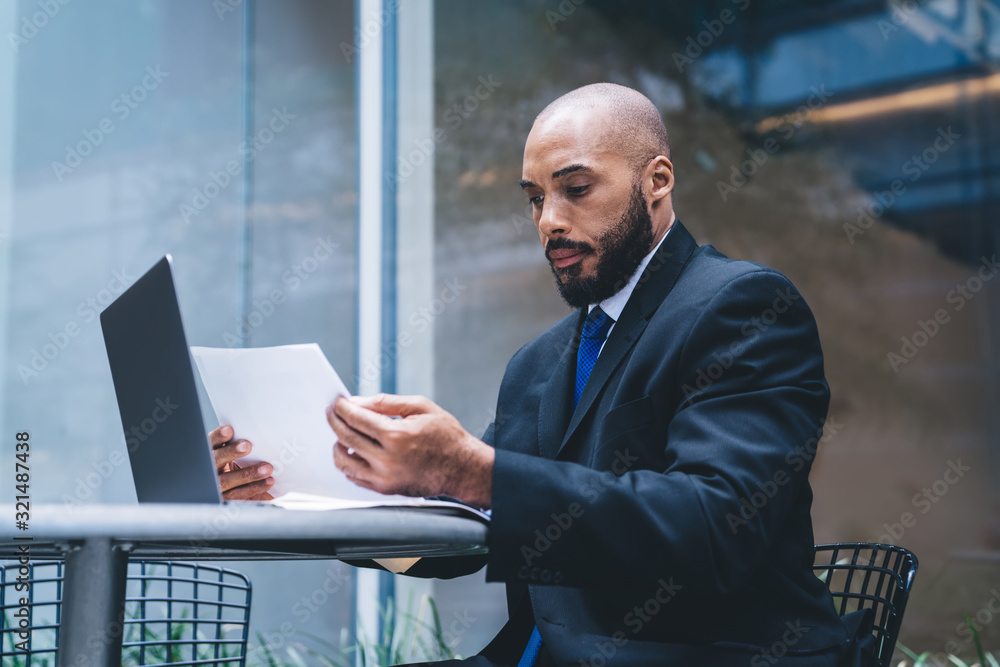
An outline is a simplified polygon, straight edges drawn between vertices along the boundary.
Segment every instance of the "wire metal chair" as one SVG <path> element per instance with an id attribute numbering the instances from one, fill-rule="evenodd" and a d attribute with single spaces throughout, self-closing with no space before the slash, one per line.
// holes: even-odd
<path id="1" fill-rule="evenodd" d="M 178 667 L 194 665 L 216 665 L 220 667 L 245 667 L 252 586 L 246 576 L 233 570 L 200 564 L 163 561 L 134 561 L 129 564 L 123 631 L 122 665 L 126 667 L 168 664 Z M 5 667 L 54 667 L 58 648 L 64 565 L 62 561 L 40 561 L 29 565 L 27 590 L 18 590 L 19 564 L 0 566 L 0 662 Z M 22 631 L 28 631 L 27 644 L 21 644 Z M 16 616 L 22 608 L 27 610 L 27 618 Z M 27 598 L 28 605 L 22 607 L 20 598 Z"/>
<path id="2" fill-rule="evenodd" d="M 815 546 L 814 573 L 823 580 L 833 595 L 838 612 L 842 616 L 862 608 L 871 608 L 873 612 L 873 627 L 875 659 L 879 667 L 887 667 L 890 663 L 919 561 L 912 552 L 902 547 L 871 543 L 834 543 Z"/>

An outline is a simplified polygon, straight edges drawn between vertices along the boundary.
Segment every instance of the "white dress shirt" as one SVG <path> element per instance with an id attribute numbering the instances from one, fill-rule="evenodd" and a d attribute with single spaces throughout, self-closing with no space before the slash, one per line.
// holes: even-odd
<path id="1" fill-rule="evenodd" d="M 620 319 L 622 312 L 647 265 L 673 228 L 672 224 L 663 237 L 649 253 L 645 256 L 628 282 L 624 287 L 612 296 L 597 304 L 589 304 L 588 313 L 597 305 L 616 323 Z M 615 325 L 614 322 L 608 332 L 608 338 Z M 603 351 L 603 343 L 600 351 Z"/>

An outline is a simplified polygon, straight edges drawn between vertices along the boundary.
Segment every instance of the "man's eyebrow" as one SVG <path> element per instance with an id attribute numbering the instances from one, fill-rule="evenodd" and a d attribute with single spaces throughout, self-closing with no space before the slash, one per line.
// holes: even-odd
<path id="1" fill-rule="evenodd" d="M 568 174 L 583 171 L 591 171 L 591 167 L 581 164 L 573 164 L 556 171 L 552 175 L 552 179 L 558 179 Z M 520 180 L 519 184 L 522 189 L 526 189 L 530 187 L 537 187 L 533 182 L 525 180 Z"/>
<path id="2" fill-rule="evenodd" d="M 574 164 L 555 171 L 552 175 L 552 179 L 557 179 L 568 174 L 581 171 L 591 171 L 591 168 L 582 164 Z"/>

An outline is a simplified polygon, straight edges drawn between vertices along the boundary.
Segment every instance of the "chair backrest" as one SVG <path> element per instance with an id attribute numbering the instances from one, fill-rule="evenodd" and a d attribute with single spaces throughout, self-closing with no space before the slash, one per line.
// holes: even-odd
<path id="1" fill-rule="evenodd" d="M 902 547 L 871 543 L 835 543 L 815 546 L 814 572 L 827 586 L 833 595 L 835 605 L 840 616 L 862 608 L 872 608 L 874 617 L 875 659 L 879 667 L 887 667 L 890 663 L 914 577 L 918 566 L 917 557 L 910 551 Z"/>
<path id="2" fill-rule="evenodd" d="M 123 636 L 122 663 L 128 665 L 216 665 L 220 667 L 245 667 L 252 585 L 246 576 L 236 571 L 202 564 L 161 561 L 131 561 L 128 571 Z M 62 561 L 41 561 L 29 564 L 27 592 L 18 592 L 19 564 L 0 566 L 0 661 L 4 667 L 55 666 L 58 645 L 64 565 Z M 28 598 L 27 618 L 17 617 L 21 609 L 20 598 Z M 18 646 L 21 630 L 30 630 L 29 643 Z"/>

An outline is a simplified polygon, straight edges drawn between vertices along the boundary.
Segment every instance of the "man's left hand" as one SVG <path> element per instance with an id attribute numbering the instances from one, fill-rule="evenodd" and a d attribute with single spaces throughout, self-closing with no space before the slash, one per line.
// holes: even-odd
<path id="1" fill-rule="evenodd" d="M 372 397 L 339 398 L 327 410 L 328 421 L 339 439 L 334 449 L 334 464 L 354 483 L 380 493 L 430 497 L 446 495 L 481 508 L 490 508 L 494 449 L 468 433 L 452 415 L 425 397 L 380 394 Z"/>

